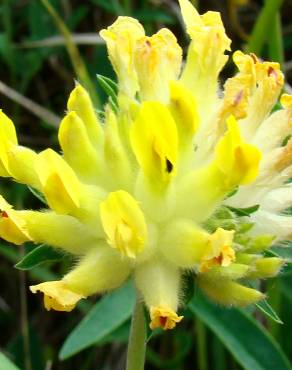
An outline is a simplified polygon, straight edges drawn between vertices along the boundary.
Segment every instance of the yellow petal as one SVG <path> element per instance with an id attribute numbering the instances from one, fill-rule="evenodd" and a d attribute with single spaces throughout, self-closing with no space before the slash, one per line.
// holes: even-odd
<path id="1" fill-rule="evenodd" d="M 79 207 L 72 208 L 70 214 L 78 219 L 82 223 L 88 227 L 91 231 L 93 235 L 95 235 L 99 238 L 104 235 L 103 227 L 101 223 L 99 206 L 101 202 L 106 198 L 107 193 L 105 189 L 97 186 L 91 185 L 85 185 L 80 183 L 79 194 Z"/>
<path id="2" fill-rule="evenodd" d="M 209 234 L 193 222 L 185 219 L 181 219 L 169 223 L 165 229 L 159 243 L 159 246 L 166 259 L 179 266 L 185 268 L 193 268 L 199 264 L 206 252 L 209 241 Z"/>
<path id="3" fill-rule="evenodd" d="M 217 85 L 217 81 L 219 73 L 227 61 L 228 57 L 225 53 L 226 50 L 230 50 L 230 39 L 226 36 L 224 27 L 219 13 L 210 11 L 200 16 L 189 0 L 179 0 L 180 5 L 183 18 L 186 25 L 187 31 L 190 36 L 192 41 L 189 47 L 186 64 L 181 77 L 183 84 L 193 91 L 198 101 L 199 109 L 203 105 L 205 110 L 207 106 L 208 101 L 209 111 L 216 96 Z"/>
<path id="4" fill-rule="evenodd" d="M 107 198 L 100 205 L 100 212 L 102 224 L 108 239 L 109 245 L 118 250 L 123 255 L 133 258 L 143 251 L 147 236 L 147 229 L 144 216 L 136 200 L 127 192 L 120 190 L 109 194 Z"/>
<path id="5" fill-rule="evenodd" d="M 216 158 L 215 163 L 225 178 L 224 181 L 227 190 L 237 185 L 251 183 L 258 175 L 260 159 L 261 159 L 261 154 L 255 146 L 243 142 L 240 136 L 240 133 L 238 125 L 234 117 L 230 116 L 227 121 L 228 130 L 216 147 Z"/>
<path id="6" fill-rule="evenodd" d="M 6 240 L 15 244 L 20 245 L 27 241 L 33 240 L 32 239 L 26 227 L 26 223 L 21 216 L 21 211 L 17 211 L 13 210 L 11 205 L 7 203 L 5 199 L 0 195 L 0 213 L 1 211 L 0 220 L 0 237 Z"/>
<path id="7" fill-rule="evenodd" d="M 256 81 L 256 70 L 255 65 L 260 62 L 256 55 L 252 53 L 250 54 L 245 54 L 241 51 L 238 50 L 234 52 L 232 57 L 234 62 L 238 68 L 241 73 L 245 75 L 250 75 L 252 78 L 252 84 L 253 88 Z"/>
<path id="8" fill-rule="evenodd" d="M 171 178 L 175 175 L 176 171 L 178 142 L 176 125 L 168 109 L 158 102 L 146 102 L 141 105 L 139 114 L 136 120 L 131 127 L 130 136 L 132 148 L 141 167 L 145 175 L 151 179 L 151 181 L 161 183 L 168 183 Z"/>
<path id="9" fill-rule="evenodd" d="M 12 177 L 18 182 L 27 184 L 36 188 L 39 188 L 39 183 L 34 168 L 34 161 L 37 156 L 35 152 L 27 148 L 20 146 L 18 146 L 15 128 L 12 121 L 0 110 L 0 175 L 6 177 Z"/>
<path id="10" fill-rule="evenodd" d="M 292 164 L 292 141 L 290 138 L 288 142 L 285 146 L 284 146 L 279 149 L 277 155 L 275 155 L 276 163 L 274 164 L 274 168 L 277 172 L 281 172 L 282 171 L 286 168 Z"/>
<path id="11" fill-rule="evenodd" d="M 58 213 L 70 213 L 79 207 L 79 202 L 80 184 L 75 174 L 69 165 L 57 153 L 50 149 L 47 149 L 39 154 L 36 164 L 36 170 L 38 174 L 40 182 L 42 186 L 44 195 L 45 195 L 50 207 Z"/>
<path id="12" fill-rule="evenodd" d="M 104 156 L 106 163 L 105 165 L 107 173 L 111 173 L 111 177 L 107 176 L 107 188 L 114 190 L 122 188 L 126 190 L 130 190 L 133 180 L 132 171 L 128 157 L 127 153 L 121 139 L 120 130 L 120 122 L 117 122 L 117 118 L 115 114 L 108 108 L 106 111 L 105 127 L 104 132 L 105 130 Z"/>
<path id="13" fill-rule="evenodd" d="M 7 153 L 7 169 L 11 177 L 12 177 L 18 182 L 29 185 L 39 190 L 40 188 L 40 183 L 35 168 L 35 162 L 38 158 L 38 154 L 32 150 L 28 148 L 21 146 L 17 146 L 15 145 L 10 148 Z"/>
<path id="14" fill-rule="evenodd" d="M 182 56 L 182 51 L 175 37 L 172 32 L 164 28 L 159 31 L 151 37 L 144 37 L 138 40 L 137 43 L 135 55 L 135 66 L 137 73 L 140 90 L 139 89 L 139 94 L 142 101 L 149 100 L 157 100 L 163 102 L 167 102 L 169 97 L 169 81 L 176 80 L 180 72 Z"/>
<path id="15" fill-rule="evenodd" d="M 241 119 L 246 117 L 248 113 L 249 105 L 251 96 L 255 91 L 257 82 L 256 65 L 259 61 L 257 57 L 253 54 L 247 55 L 244 54 L 240 51 L 236 51 L 233 55 L 233 60 L 237 67 L 238 67 L 239 71 L 235 76 L 227 80 L 224 86 L 224 97 L 222 110 L 220 115 L 224 118 L 231 114 L 235 116 L 235 118 Z"/>
<path id="16" fill-rule="evenodd" d="M 62 121 L 59 129 L 58 136 L 59 141 L 64 154 L 64 158 L 67 162 L 78 174 L 85 182 L 92 183 L 96 182 L 96 179 L 100 177 L 100 169 L 101 165 L 99 156 L 94 147 L 91 143 L 89 138 L 89 134 L 86 130 L 85 124 L 75 111 L 71 111 Z"/>
<path id="17" fill-rule="evenodd" d="M 249 98 L 251 93 L 252 77 L 251 75 L 238 75 L 234 77 L 227 80 L 224 86 L 224 96 L 223 105 L 221 109 L 220 116 L 221 120 L 225 119 L 231 114 L 237 119 L 241 119 L 246 117 L 248 108 Z"/>
<path id="18" fill-rule="evenodd" d="M 44 295 L 44 303 L 45 307 L 48 311 L 52 309 L 58 311 L 62 311 L 69 312 L 73 310 L 79 300 L 85 297 L 71 290 L 67 287 L 65 282 L 61 281 L 51 281 L 32 286 L 29 287 L 32 293 L 42 292 Z"/>
<path id="19" fill-rule="evenodd" d="M 255 180 L 258 174 L 261 157 L 260 151 L 253 145 L 245 143 L 241 138 L 237 122 L 232 115 L 227 121 L 228 129 L 225 134 L 219 141 L 215 148 L 215 159 L 208 165 L 202 166 L 196 170 L 188 173 L 180 184 L 178 191 L 182 196 L 177 199 L 177 213 L 184 217 L 189 217 L 198 221 L 204 220 L 211 215 L 215 208 L 224 197 L 238 185 L 245 185 L 250 183 Z"/>
<path id="20" fill-rule="evenodd" d="M 83 122 L 87 130 L 89 138 L 92 142 L 94 147 L 98 147 L 102 142 L 103 138 L 103 134 L 101 125 L 97 117 L 93 104 L 87 91 L 79 84 L 75 88 L 71 93 L 68 100 L 67 106 L 69 111 L 75 111 L 80 118 Z"/>
<path id="21" fill-rule="evenodd" d="M 234 231 L 228 231 L 221 228 L 218 228 L 213 234 L 209 236 L 209 240 L 206 248 L 206 252 L 201 261 L 199 270 L 201 273 L 206 272 L 212 267 L 217 265 L 225 267 L 229 266 L 235 259 L 235 253 L 232 247 L 233 238 L 234 234 Z"/>
<path id="22" fill-rule="evenodd" d="M 64 276 L 63 280 L 68 288 L 84 296 L 100 293 L 114 289 L 118 287 L 128 278 L 131 271 L 131 266 L 128 260 L 121 258 L 120 254 L 106 245 L 101 244 L 96 246 L 83 256 L 78 263 L 68 274 Z"/>
<path id="23" fill-rule="evenodd" d="M 235 108 L 231 109 L 229 113 L 234 113 L 240 118 L 245 117 L 242 123 L 243 134 L 246 139 L 252 138 L 258 128 L 271 111 L 276 103 L 283 86 L 284 80 L 283 73 L 281 72 L 279 63 L 267 62 L 259 60 L 254 54 L 246 55 L 240 51 L 236 51 L 232 57 L 240 72 L 228 82 L 232 85 L 232 91 L 226 91 L 227 103 L 226 109 L 229 103 L 230 93 L 234 96 L 235 101 L 239 102 Z M 239 82 L 237 86 L 235 84 Z M 248 104 L 246 106 L 246 100 Z"/>
<path id="24" fill-rule="evenodd" d="M 24 223 L 26 231 L 34 242 L 40 244 L 44 243 L 53 247 L 60 248 L 70 253 L 78 255 L 84 254 L 98 243 L 99 239 L 97 236 L 93 235 L 92 231 L 73 217 L 68 215 L 62 215 L 49 211 L 45 212 L 29 211 L 18 211 L 17 215 L 20 220 Z"/>
<path id="25" fill-rule="evenodd" d="M 181 140 L 185 143 L 185 141 L 191 141 L 199 125 L 199 115 L 198 115 L 196 99 L 194 97 L 191 91 L 184 86 L 181 82 L 175 81 L 171 81 L 170 86 L 170 100 L 169 107 L 178 127 L 178 132 Z"/>
<path id="26" fill-rule="evenodd" d="M 179 0 L 179 3 L 183 19 L 187 29 L 187 32 L 190 33 L 192 29 L 195 25 L 198 25 L 202 27 L 204 25 L 199 14 L 196 9 L 190 1 L 186 0 Z"/>
<path id="27" fill-rule="evenodd" d="M 280 101 L 282 105 L 283 106 L 287 109 L 291 109 L 292 107 L 292 95 L 287 94 L 283 94 L 281 97 Z"/>
<path id="28" fill-rule="evenodd" d="M 173 311 L 173 310 L 166 306 L 159 306 L 155 307 L 151 307 L 150 310 L 150 316 L 151 320 L 150 327 L 153 330 L 157 328 L 161 328 L 164 330 L 173 329 L 176 325 L 178 323 L 183 319 L 183 316 L 178 316 L 176 312 Z"/>
<path id="29" fill-rule="evenodd" d="M 13 144 L 17 145 L 18 143 L 17 139 L 16 132 L 14 125 L 11 119 L 0 109 L 0 127 L 1 137 L 3 134 L 7 140 Z"/>
<path id="30" fill-rule="evenodd" d="M 287 94 L 283 94 L 281 97 L 280 101 L 282 106 L 285 108 L 285 111 L 288 117 L 289 126 L 292 126 L 292 95 Z"/>
<path id="31" fill-rule="evenodd" d="M 100 35 L 106 42 L 109 58 L 118 77 L 120 93 L 121 93 L 133 98 L 138 89 L 137 75 L 134 66 L 134 55 L 136 47 L 136 42 L 145 35 L 143 27 L 136 19 L 128 17 L 120 17 L 109 27 L 101 31 Z"/>
<path id="32" fill-rule="evenodd" d="M 11 176 L 7 168 L 8 164 L 8 160 L 7 155 L 8 150 L 15 145 L 17 145 L 17 140 L 15 128 L 13 122 L 9 119 L 8 115 L 7 117 L 1 109 L 0 111 L 0 166 L 0 175 L 4 177 L 8 177 Z"/>

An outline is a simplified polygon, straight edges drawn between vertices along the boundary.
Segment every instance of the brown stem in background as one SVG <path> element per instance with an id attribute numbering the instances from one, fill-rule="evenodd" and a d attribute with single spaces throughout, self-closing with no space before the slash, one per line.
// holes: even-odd
<path id="1" fill-rule="evenodd" d="M 58 128 L 59 127 L 60 119 L 58 116 L 31 100 L 5 84 L 4 82 L 0 81 L 0 93 L 1 93 L 17 103 L 25 108 L 31 112 L 35 115 L 56 128 Z"/>

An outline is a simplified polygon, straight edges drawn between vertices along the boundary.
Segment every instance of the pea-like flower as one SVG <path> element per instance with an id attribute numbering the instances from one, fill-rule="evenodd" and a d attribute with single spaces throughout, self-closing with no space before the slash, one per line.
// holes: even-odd
<path id="1" fill-rule="evenodd" d="M 210 298 L 223 305 L 247 305 L 262 299 L 265 295 L 249 286 L 251 281 L 276 276 L 284 262 L 280 257 L 273 257 L 265 252 L 275 243 L 292 238 L 292 219 L 282 212 L 292 204 L 292 188 L 288 181 L 292 172 L 292 96 L 281 95 L 282 109 L 273 111 L 283 85 L 283 77 L 278 64 L 261 61 L 254 55 L 246 55 L 237 50 L 232 56 L 239 72 L 227 80 L 222 91 L 218 82 L 219 74 L 228 59 L 226 52 L 231 49 L 219 13 L 210 11 L 200 16 L 188 0 L 179 0 L 180 7 L 190 41 L 186 61 L 182 64 L 182 51 L 171 31 L 164 28 L 149 38 L 139 22 L 129 17 L 120 17 L 107 29 L 101 31 L 101 37 L 106 41 L 109 57 L 118 78 L 117 106 L 106 105 L 102 117 L 98 117 L 88 94 L 80 84 L 70 94 L 67 107 L 68 113 L 61 122 L 58 134 L 62 155 L 50 149 L 37 153 L 18 144 L 13 123 L 4 113 L 0 113 L 0 175 L 30 186 L 43 194 L 50 208 L 41 211 L 15 210 L 1 197 L 0 236 L 15 245 L 30 242 L 47 244 L 73 254 L 78 262 L 60 281 L 46 282 L 31 287 L 31 292 L 43 292 L 45 308 L 70 312 L 81 298 L 115 289 L 132 277 L 150 313 L 151 328 L 171 329 L 184 318 L 177 313 L 183 298 L 184 274 L 193 274 L 195 281 Z"/>

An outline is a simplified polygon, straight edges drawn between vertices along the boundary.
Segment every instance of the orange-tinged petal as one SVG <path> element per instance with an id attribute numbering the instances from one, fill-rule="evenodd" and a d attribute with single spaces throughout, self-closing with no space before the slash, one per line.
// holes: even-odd
<path id="1" fill-rule="evenodd" d="M 168 307 L 162 306 L 158 306 L 156 307 L 151 307 L 150 310 L 150 319 L 151 317 L 150 328 L 153 330 L 157 328 L 161 328 L 164 330 L 173 329 L 176 325 L 178 323 L 183 319 L 183 316 L 178 316 L 177 313 Z"/>

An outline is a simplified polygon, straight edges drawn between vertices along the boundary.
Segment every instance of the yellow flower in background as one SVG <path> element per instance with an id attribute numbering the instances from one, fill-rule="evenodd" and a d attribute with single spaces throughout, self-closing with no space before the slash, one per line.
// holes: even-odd
<path id="1" fill-rule="evenodd" d="M 73 254 L 78 262 L 60 281 L 46 282 L 31 287 L 31 292 L 43 292 L 45 306 L 48 310 L 71 311 L 80 299 L 116 288 L 132 277 L 149 311 L 152 328 L 172 329 L 183 319 L 177 312 L 182 303 L 185 273 L 192 273 L 203 291 L 212 299 L 224 305 L 247 305 L 262 299 L 264 294 L 249 287 L 249 281 L 276 276 L 284 262 L 280 257 L 266 257 L 265 251 L 275 243 L 290 239 L 292 234 L 292 219 L 281 212 L 292 204 L 292 186 L 287 182 L 292 172 L 292 140 L 285 141 L 292 133 L 292 96 L 282 95 L 282 109 L 272 112 L 283 86 L 283 75 L 277 63 L 263 62 L 253 55 L 246 55 L 238 51 L 232 55 L 239 72 L 227 81 L 222 92 L 218 84 L 219 74 L 228 59 L 226 52 L 231 49 L 219 13 L 209 12 L 201 16 L 188 0 L 180 0 L 181 13 L 191 40 L 185 64 L 182 63 L 182 51 L 171 31 L 163 29 L 148 38 L 140 22 L 128 17 L 121 17 L 101 34 L 107 45 L 109 57 L 118 78 L 117 109 L 107 104 L 102 117 L 98 117 L 88 94 L 80 84 L 76 86 L 68 100 L 68 113 L 61 122 L 58 134 L 62 155 L 50 149 L 37 153 L 18 145 L 13 122 L 0 111 L 0 175 L 30 186 L 44 195 L 49 208 L 41 211 L 15 210 L 1 197 L 0 237 L 15 244 L 27 242 L 44 243 Z"/>

